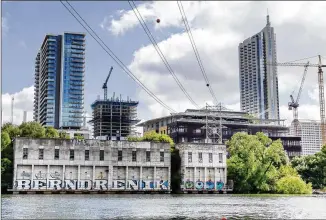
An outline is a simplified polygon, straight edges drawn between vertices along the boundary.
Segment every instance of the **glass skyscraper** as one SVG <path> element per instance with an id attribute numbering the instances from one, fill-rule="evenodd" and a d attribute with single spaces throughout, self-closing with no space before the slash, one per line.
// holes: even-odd
<path id="1" fill-rule="evenodd" d="M 77 129 L 81 128 L 83 123 L 84 103 L 84 83 L 85 61 L 85 34 L 79 33 L 65 33 L 62 35 L 46 35 L 41 47 L 36 57 L 35 66 L 34 120 L 39 122 L 44 126 L 49 126 L 57 128 L 64 128 Z"/>
<path id="2" fill-rule="evenodd" d="M 274 28 L 270 25 L 269 16 L 267 16 L 267 23 L 263 30 L 239 44 L 239 60 L 240 104 L 241 110 L 257 116 L 262 119 L 279 119 L 279 102 L 278 85 L 277 66 L 269 65 L 267 64 L 277 62 L 276 49 L 276 36 L 274 32 Z"/>

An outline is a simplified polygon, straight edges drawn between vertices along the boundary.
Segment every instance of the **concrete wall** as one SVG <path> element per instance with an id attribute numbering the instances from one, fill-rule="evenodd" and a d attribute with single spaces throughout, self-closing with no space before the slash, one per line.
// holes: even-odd
<path id="1" fill-rule="evenodd" d="M 199 191 L 203 190 L 216 191 L 221 191 L 225 185 L 227 181 L 226 149 L 225 145 L 186 143 L 188 144 L 178 144 L 177 146 L 181 159 L 181 168 L 182 182 L 181 189 L 185 191 L 192 190 Z M 201 152 L 202 159 L 198 158 Z M 192 157 L 190 160 L 189 153 L 191 153 Z M 209 154 L 213 155 L 210 159 Z"/>
<path id="2" fill-rule="evenodd" d="M 82 190 L 159 190 L 170 191 L 170 145 L 166 143 L 134 142 L 122 141 L 76 140 L 36 139 L 20 138 L 16 138 L 14 145 L 14 190 L 57 190 L 61 189 Z M 28 150 L 28 155 L 26 159 L 23 158 L 24 148 Z M 59 149 L 59 159 L 55 159 L 55 150 Z M 100 152 L 102 149 L 104 153 L 104 159 L 100 161 Z M 121 161 L 118 160 L 118 151 L 122 151 L 122 157 Z M 132 160 L 132 151 L 136 152 L 136 161 Z M 146 152 L 150 152 L 150 163 L 146 159 Z M 43 148 L 44 154 L 43 159 L 39 158 L 39 154 Z M 85 160 L 86 150 L 89 150 L 89 160 Z M 70 151 L 74 151 L 74 159 L 70 159 Z M 161 152 L 164 156 L 164 160 L 162 163 L 160 158 Z"/>

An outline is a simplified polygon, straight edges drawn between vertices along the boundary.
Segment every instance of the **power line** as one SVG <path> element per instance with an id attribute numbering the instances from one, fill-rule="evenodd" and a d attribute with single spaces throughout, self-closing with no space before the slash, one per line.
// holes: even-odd
<path id="1" fill-rule="evenodd" d="M 214 92 L 210 85 L 209 80 L 204 67 L 198 51 L 192 34 L 191 29 L 189 24 L 181 1 L 177 1 L 177 2 L 181 16 L 183 21 L 189 38 L 193 49 L 198 63 L 201 71 L 206 83 L 207 88 L 208 87 L 211 94 L 213 98 L 217 105 L 218 102 Z"/>
<path id="2" fill-rule="evenodd" d="M 158 45 L 156 41 L 143 18 L 136 5 L 134 2 L 134 1 L 128 1 L 129 4 L 137 18 L 142 27 L 150 40 L 155 49 L 159 55 L 164 64 L 180 88 L 189 100 L 195 107 L 199 108 L 198 104 L 194 101 L 186 90 L 181 83 L 178 78 L 175 74 Z"/>
<path id="3" fill-rule="evenodd" d="M 78 22 L 92 37 L 102 48 L 125 72 L 137 83 L 146 91 L 146 93 L 150 95 L 153 99 L 163 106 L 163 107 L 172 112 L 176 112 L 175 110 L 171 108 L 167 105 L 154 94 L 134 75 L 112 51 L 103 41 L 96 33 L 87 23 L 81 16 L 67 0 L 66 2 L 78 16 L 85 24 L 84 26 L 80 21 L 68 7 L 61 1 L 60 0 L 61 3 L 69 12 Z M 85 25 L 90 29 L 99 40 L 96 39 L 93 35 L 85 26 Z M 102 44 L 99 42 L 101 40 Z"/>

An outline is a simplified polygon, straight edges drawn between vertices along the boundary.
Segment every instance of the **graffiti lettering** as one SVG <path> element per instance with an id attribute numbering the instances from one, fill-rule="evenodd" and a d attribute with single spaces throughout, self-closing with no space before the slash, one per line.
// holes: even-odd
<path id="1" fill-rule="evenodd" d="M 46 175 L 47 177 L 46 173 L 42 173 L 41 170 L 39 173 L 35 174 L 35 178 L 38 179 L 46 179 Z"/>
<path id="2" fill-rule="evenodd" d="M 203 189 L 204 187 L 204 182 L 200 181 L 197 181 L 195 185 L 195 188 L 199 190 Z"/>
<path id="3" fill-rule="evenodd" d="M 63 181 L 65 182 L 65 188 L 72 190 L 78 189 L 77 188 L 77 181 L 75 180 L 67 180 Z"/>
<path id="4" fill-rule="evenodd" d="M 79 189 L 87 189 L 85 190 L 89 189 L 88 190 L 92 189 L 92 181 L 90 180 L 83 180 L 81 181 L 80 182 L 78 188 Z"/>
<path id="5" fill-rule="evenodd" d="M 48 181 L 39 179 L 35 179 L 31 185 L 31 180 L 26 180 L 16 180 L 14 187 L 19 190 L 20 189 L 33 189 L 46 190 L 44 189 L 53 190 L 61 190 L 59 189 L 75 190 L 79 189 L 86 190 L 96 189 L 97 190 L 122 189 L 138 190 L 141 189 L 147 190 L 152 189 L 169 190 L 169 182 L 162 180 L 156 182 L 152 181 L 143 181 L 141 182 L 137 180 L 128 180 L 126 185 L 126 180 L 114 180 L 112 183 L 112 187 L 108 186 L 108 180 L 95 180 L 94 184 L 91 180 L 82 180 L 80 181 L 67 179 L 63 181 L 58 179 L 49 179 Z"/>
<path id="6" fill-rule="evenodd" d="M 34 182 L 33 180 L 33 187 L 34 185 L 33 189 L 46 189 L 47 188 L 46 183 L 46 181 L 39 180 L 35 180 Z"/>
<path id="7" fill-rule="evenodd" d="M 193 189 L 194 187 L 194 182 L 189 180 L 188 179 L 185 183 L 185 188 L 188 189 Z"/>
<path id="8" fill-rule="evenodd" d="M 58 179 L 59 181 L 60 177 L 60 173 L 56 171 L 54 173 L 50 173 L 50 177 L 54 179 Z"/>
<path id="9" fill-rule="evenodd" d="M 49 180 L 48 183 L 48 189 L 51 189 L 58 190 L 62 188 L 61 185 L 62 185 L 62 181 L 60 180 Z"/>
<path id="10" fill-rule="evenodd" d="M 207 181 L 206 182 L 206 187 L 205 188 L 209 190 L 213 190 L 214 188 L 214 182 L 210 180 L 209 180 Z"/>
<path id="11" fill-rule="evenodd" d="M 220 181 L 216 182 L 216 183 L 211 180 L 206 181 L 204 185 L 204 182 L 199 180 L 194 183 L 193 181 L 188 180 L 182 183 L 182 188 L 189 189 L 194 189 L 194 188 L 198 190 L 204 190 L 202 189 L 211 190 L 222 190 L 224 186 L 224 183 Z"/>
<path id="12" fill-rule="evenodd" d="M 30 189 L 31 185 L 31 181 L 29 180 L 18 180 L 16 184 L 15 184 L 17 189 Z"/>
<path id="13" fill-rule="evenodd" d="M 107 185 L 108 181 L 106 180 L 95 180 L 94 188 L 97 189 L 102 190 L 106 190 L 108 189 Z"/>
<path id="14" fill-rule="evenodd" d="M 31 175 L 32 174 L 24 171 L 23 171 L 21 175 L 23 178 L 25 177 L 29 178 Z"/>

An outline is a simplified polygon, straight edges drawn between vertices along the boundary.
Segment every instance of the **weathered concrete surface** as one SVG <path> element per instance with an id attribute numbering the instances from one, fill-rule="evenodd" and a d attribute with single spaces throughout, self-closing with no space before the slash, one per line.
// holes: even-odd
<path id="1" fill-rule="evenodd" d="M 226 145 L 209 144 L 197 143 L 186 143 L 184 144 L 178 144 L 177 146 L 181 159 L 181 169 L 182 181 L 181 190 L 189 192 L 196 193 L 196 191 L 200 191 L 204 192 L 209 191 L 226 191 L 225 185 L 227 181 Z"/>
<path id="2" fill-rule="evenodd" d="M 14 144 L 14 190 L 56 190 L 65 189 L 76 190 L 80 189 L 87 190 L 145 190 L 170 191 L 170 146 L 166 143 L 134 142 L 122 141 L 77 140 L 43 139 L 17 138 Z M 85 158 L 88 150 L 89 154 L 89 159 Z M 55 152 L 59 154 L 59 158 L 55 158 Z M 100 161 L 101 153 L 103 157 Z"/>

